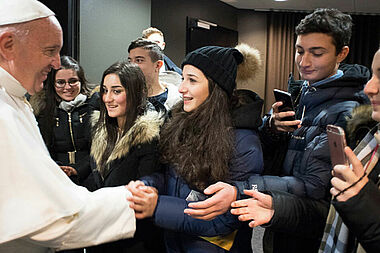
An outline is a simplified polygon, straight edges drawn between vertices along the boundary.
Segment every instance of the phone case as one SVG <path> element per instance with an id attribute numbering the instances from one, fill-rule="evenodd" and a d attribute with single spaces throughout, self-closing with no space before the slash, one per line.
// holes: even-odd
<path id="1" fill-rule="evenodd" d="M 276 102 L 280 102 L 280 100 L 283 104 L 278 108 L 280 112 L 291 111 L 295 111 L 293 103 L 291 96 L 291 94 L 285 91 L 274 89 L 273 91 Z M 282 121 L 291 121 L 296 120 L 295 117 L 296 116 L 290 116 L 282 119 Z"/>
<path id="2" fill-rule="evenodd" d="M 349 165 L 348 160 L 344 152 L 344 149 L 346 145 L 345 135 L 344 131 L 341 127 L 332 125 L 328 125 L 326 129 L 327 130 L 328 140 L 329 145 L 331 162 L 333 167 L 338 164 Z"/>

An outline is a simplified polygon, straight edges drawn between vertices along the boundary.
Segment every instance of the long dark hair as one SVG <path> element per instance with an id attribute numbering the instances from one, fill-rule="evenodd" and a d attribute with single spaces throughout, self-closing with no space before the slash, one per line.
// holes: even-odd
<path id="1" fill-rule="evenodd" d="M 125 89 L 126 93 L 126 118 L 121 135 L 124 136 L 133 125 L 137 117 L 143 113 L 146 107 L 147 99 L 147 92 L 144 75 L 140 68 L 135 64 L 124 61 L 116 62 L 104 71 L 100 87 L 100 96 L 103 97 L 104 92 L 104 88 L 103 86 L 105 77 L 110 74 L 115 74 L 119 77 L 121 84 Z M 107 111 L 104 101 L 101 98 L 100 105 L 100 115 L 99 119 L 95 125 L 94 134 L 104 128 L 106 129 L 106 147 L 104 152 L 98 165 L 101 175 L 107 169 L 105 165 L 116 144 L 119 134 L 119 130 L 116 118 L 109 117 Z"/>
<path id="2" fill-rule="evenodd" d="M 161 162 L 173 164 L 176 168 L 178 174 L 193 188 L 202 191 L 209 185 L 218 181 L 229 179 L 229 163 L 234 151 L 234 135 L 231 117 L 231 101 L 225 92 L 208 77 L 209 87 L 209 95 L 205 101 L 197 108 L 194 111 L 188 112 L 183 111 L 183 102 L 178 104 L 173 108 L 171 120 L 163 127 L 160 139 Z"/>
<path id="3" fill-rule="evenodd" d="M 54 69 L 49 73 L 47 78 L 44 82 L 44 90 L 45 94 L 44 101 L 45 99 L 45 104 L 44 108 L 41 108 L 41 133 L 46 144 L 50 149 L 53 142 L 53 131 L 55 120 L 56 111 L 57 107 L 62 100 L 57 94 L 55 88 L 55 81 L 56 75 L 59 70 L 66 69 L 71 69 L 75 71 L 81 84 L 81 88 L 80 93 L 88 96 L 90 92 L 89 83 L 87 80 L 83 69 L 76 60 L 69 56 L 60 56 L 61 66 L 58 70 Z"/>

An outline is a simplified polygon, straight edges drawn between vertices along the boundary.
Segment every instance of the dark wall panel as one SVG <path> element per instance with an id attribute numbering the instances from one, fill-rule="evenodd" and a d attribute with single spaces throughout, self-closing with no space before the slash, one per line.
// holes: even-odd
<path id="1" fill-rule="evenodd" d="M 44 0 L 39 0 L 48 7 L 55 12 L 56 16 L 62 27 L 63 33 L 63 47 L 61 51 L 61 55 L 68 55 L 73 57 L 79 61 L 79 0 Z"/>
<path id="2" fill-rule="evenodd" d="M 237 9 L 217 0 L 151 0 L 151 25 L 158 28 L 164 33 L 166 44 L 165 54 L 169 56 L 177 65 L 180 65 L 186 53 L 186 17 L 197 18 L 211 22 L 232 30 L 237 30 Z"/>

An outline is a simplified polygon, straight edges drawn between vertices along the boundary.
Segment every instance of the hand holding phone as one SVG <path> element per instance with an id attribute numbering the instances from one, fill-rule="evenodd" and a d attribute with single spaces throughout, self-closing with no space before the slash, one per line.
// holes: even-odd
<path id="1" fill-rule="evenodd" d="M 327 130 L 328 140 L 329 145 L 331 162 L 333 167 L 339 164 L 348 166 L 349 164 L 348 160 L 345 154 L 344 149 L 346 146 L 346 142 L 344 130 L 341 127 L 332 125 L 327 125 L 326 130 Z"/>
<path id="2" fill-rule="evenodd" d="M 280 102 L 280 100 L 283 104 L 278 108 L 280 112 L 291 111 L 295 111 L 293 103 L 291 96 L 292 95 L 288 92 L 277 89 L 274 89 L 273 91 L 276 102 Z"/>
<path id="3" fill-rule="evenodd" d="M 278 89 L 274 89 L 273 91 L 276 102 L 282 102 L 282 105 L 278 107 L 279 112 L 295 111 L 294 105 L 292 99 L 291 94 L 285 91 L 280 90 Z M 281 117 L 281 121 L 292 121 L 296 120 L 295 115 L 291 116 L 289 116 L 282 118 Z M 291 127 L 297 130 L 297 125 L 293 125 L 295 126 L 288 126 Z"/>

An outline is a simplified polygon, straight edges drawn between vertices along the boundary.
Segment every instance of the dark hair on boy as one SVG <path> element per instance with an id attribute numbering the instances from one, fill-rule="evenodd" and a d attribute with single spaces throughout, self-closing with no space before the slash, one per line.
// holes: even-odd
<path id="1" fill-rule="evenodd" d="M 344 46 L 348 46 L 351 38 L 352 30 L 352 19 L 350 15 L 342 13 L 340 10 L 334 9 L 319 8 L 312 13 L 308 15 L 297 25 L 296 30 L 296 36 L 300 35 L 312 33 L 324 33 L 332 37 L 334 46 L 336 47 L 336 56 L 340 53 Z"/>
<path id="2" fill-rule="evenodd" d="M 146 50 L 149 50 L 149 55 L 151 59 L 152 62 L 156 62 L 159 60 L 163 60 L 163 54 L 161 49 L 156 43 L 146 39 L 140 38 L 137 39 L 131 42 L 128 48 L 128 53 L 130 53 L 130 51 L 136 48 L 142 48 Z"/>

